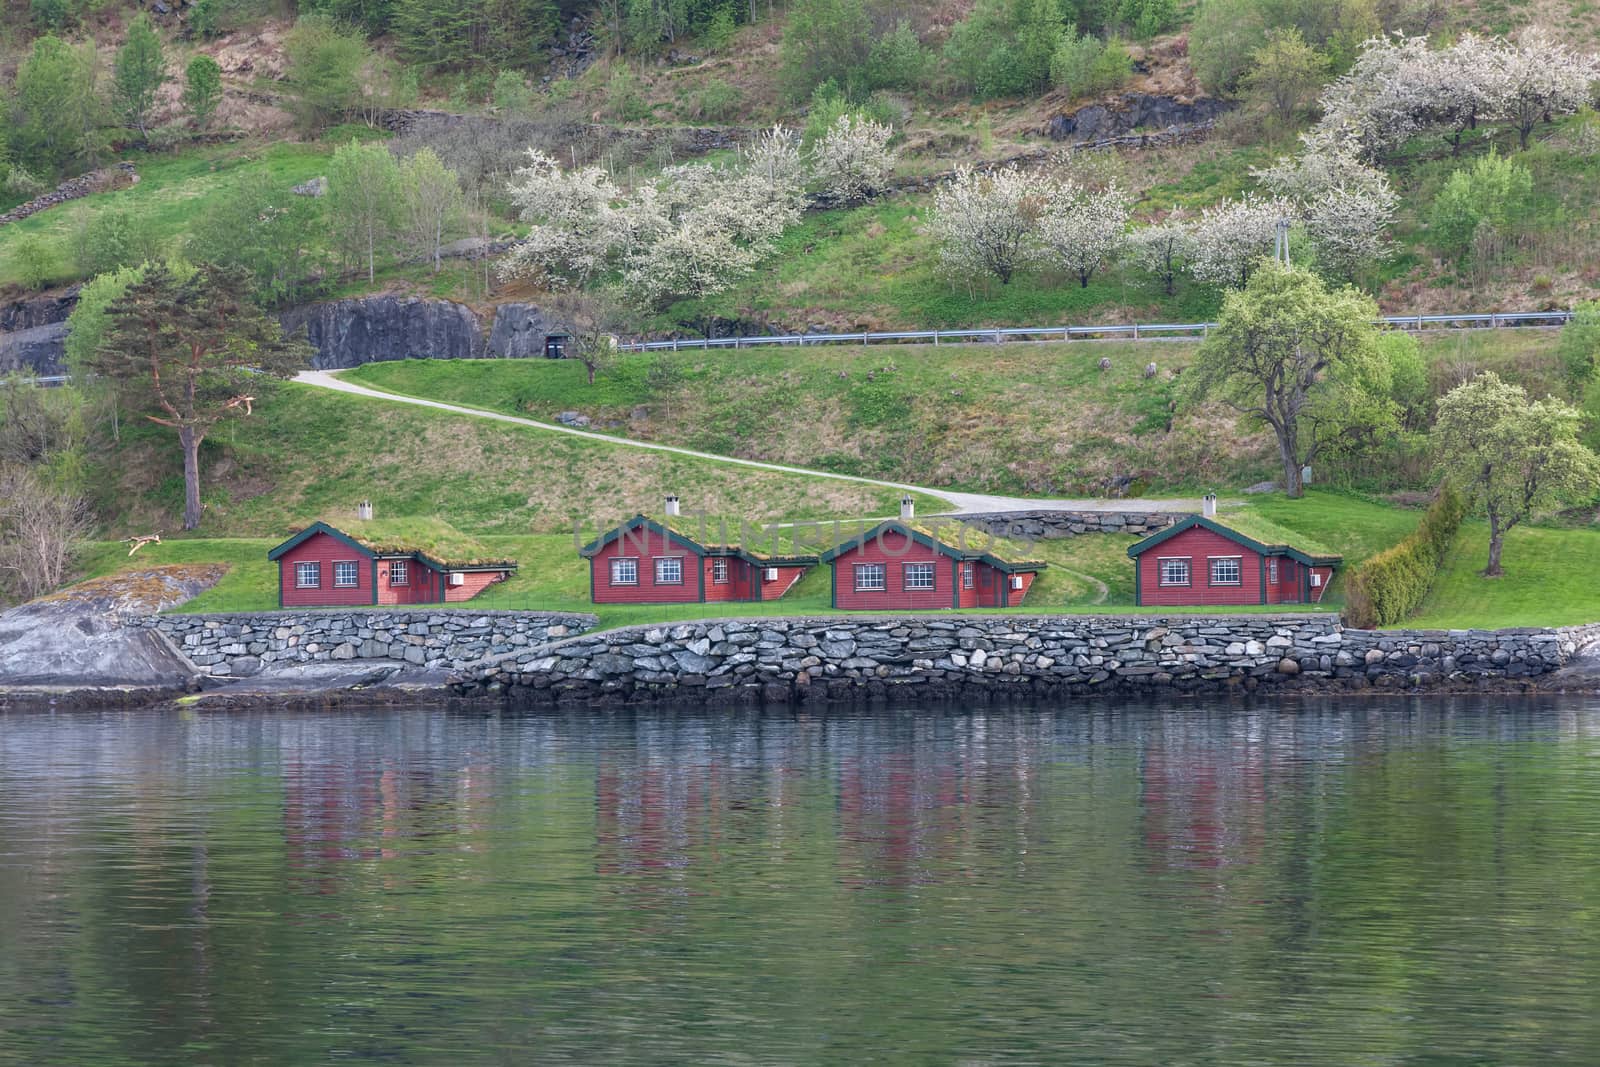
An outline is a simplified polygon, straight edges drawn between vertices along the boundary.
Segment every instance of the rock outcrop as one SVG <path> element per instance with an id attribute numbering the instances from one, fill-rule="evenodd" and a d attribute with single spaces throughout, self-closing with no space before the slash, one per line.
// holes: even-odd
<path id="1" fill-rule="evenodd" d="M 316 350 L 311 365 L 317 369 L 345 369 L 371 362 L 415 358 L 444 359 L 481 357 L 486 350 L 481 324 L 468 306 L 449 301 L 384 294 L 309 305 L 284 312 L 280 319 L 286 331 L 293 333 L 304 328 L 308 340 Z"/>
<path id="2" fill-rule="evenodd" d="M 526 358 L 543 357 L 549 325 L 538 307 L 523 303 L 509 303 L 497 306 L 487 344 L 487 355 L 497 358 Z"/>
<path id="3" fill-rule="evenodd" d="M 64 348 L 68 325 L 63 322 L 42 325 L 13 332 L 0 333 L 0 377 L 19 371 L 29 375 L 50 376 L 64 373 Z"/>
<path id="4" fill-rule="evenodd" d="M 1120 95 L 1112 104 L 1091 104 L 1070 114 L 1057 115 L 1050 120 L 1046 132 L 1055 141 L 1088 141 L 1123 135 L 1139 129 L 1161 130 L 1208 122 L 1233 106 L 1230 102 L 1210 97 L 1200 97 L 1187 102 L 1176 97 L 1134 93 Z"/>

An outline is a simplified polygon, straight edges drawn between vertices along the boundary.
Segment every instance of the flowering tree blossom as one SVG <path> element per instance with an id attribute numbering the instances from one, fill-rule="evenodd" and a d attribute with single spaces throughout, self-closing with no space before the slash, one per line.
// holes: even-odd
<path id="1" fill-rule="evenodd" d="M 1426 85 L 1419 73 L 1429 61 L 1428 41 L 1425 37 L 1375 37 L 1365 42 L 1352 67 L 1325 87 L 1319 101 L 1324 116 L 1319 125 L 1319 132 L 1355 141 L 1365 159 L 1383 155 L 1420 131 L 1426 109 L 1430 106 Z"/>
<path id="2" fill-rule="evenodd" d="M 582 284 L 606 268 L 630 228 L 624 215 L 617 207 L 623 195 L 604 168 L 592 166 L 565 172 L 553 158 L 535 150 L 529 150 L 529 164 L 515 172 L 508 191 L 522 218 L 532 224 L 528 235 L 514 247 L 498 269 L 503 277 L 541 275 L 552 285 Z"/>
<path id="3" fill-rule="evenodd" d="M 1039 256 L 1045 261 L 1069 271 L 1079 279 L 1081 287 L 1087 288 L 1090 279 L 1106 260 L 1116 254 L 1122 246 L 1129 217 L 1130 197 L 1113 182 L 1095 191 L 1071 179 L 1057 182 L 1050 190 L 1038 227 Z"/>
<path id="4" fill-rule="evenodd" d="M 937 189 L 929 228 L 940 243 L 940 267 L 951 276 L 970 281 L 977 276 L 992 274 L 1004 284 L 1034 255 L 1032 243 L 1049 196 L 1047 184 L 1036 175 L 1011 165 L 987 174 L 964 167 L 959 168 L 953 180 Z"/>
<path id="5" fill-rule="evenodd" d="M 1282 197 L 1264 197 L 1248 192 L 1239 199 L 1205 208 L 1193 231 L 1194 246 L 1189 271 L 1200 282 L 1243 288 L 1262 259 L 1270 254 L 1280 221 L 1295 217 L 1294 205 Z"/>
<path id="6" fill-rule="evenodd" d="M 1127 248 L 1131 261 L 1161 280 L 1165 292 L 1169 295 L 1173 293 L 1177 274 L 1187 267 L 1193 252 L 1194 240 L 1191 224 L 1179 207 L 1173 210 L 1163 221 L 1132 230 L 1127 239 Z"/>
<path id="7" fill-rule="evenodd" d="M 1600 74 L 1595 55 L 1576 52 L 1551 40 L 1542 29 L 1535 28 L 1526 33 L 1518 46 L 1502 41 L 1491 51 L 1492 61 L 1488 66 L 1495 116 L 1512 125 L 1518 131 L 1521 148 L 1526 149 L 1532 129 L 1539 121 L 1578 111 L 1588 103 L 1592 84 Z"/>
<path id="8" fill-rule="evenodd" d="M 896 162 L 897 153 L 888 146 L 894 131 L 888 126 L 874 121 L 862 115 L 846 113 L 840 116 L 812 148 L 809 160 L 813 177 L 823 193 L 844 204 L 862 201 L 884 188 Z"/>
<path id="9" fill-rule="evenodd" d="M 1398 201 L 1384 172 L 1361 162 L 1357 139 L 1320 128 L 1302 136 L 1302 151 L 1294 158 L 1280 158 L 1272 167 L 1253 172 L 1263 185 L 1295 206 L 1295 217 L 1302 222 L 1315 250 L 1319 266 L 1326 272 L 1347 279 L 1354 276 L 1362 267 L 1387 257 L 1390 250 L 1388 232 Z"/>

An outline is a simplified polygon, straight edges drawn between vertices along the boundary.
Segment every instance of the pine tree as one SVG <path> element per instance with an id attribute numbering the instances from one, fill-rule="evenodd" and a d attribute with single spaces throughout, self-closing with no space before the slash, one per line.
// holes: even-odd
<path id="1" fill-rule="evenodd" d="M 213 427 L 226 418 L 250 416 L 273 379 L 286 377 L 306 364 L 310 350 L 302 341 L 285 339 L 277 321 L 260 310 L 251 300 L 247 281 L 241 274 L 204 266 L 188 279 L 180 281 L 165 265 L 153 265 L 108 308 L 108 323 L 99 347 L 89 361 L 93 371 L 114 382 L 125 400 L 145 407 L 148 420 L 176 431 L 183 453 L 185 500 L 183 529 L 196 530 L 201 520 L 199 448 Z"/>
<path id="2" fill-rule="evenodd" d="M 159 89 L 168 79 L 162 45 L 147 15 L 142 12 L 129 24 L 125 42 L 115 55 L 112 87 L 121 117 L 126 125 L 139 131 L 141 137 L 147 136 L 147 123 Z"/>

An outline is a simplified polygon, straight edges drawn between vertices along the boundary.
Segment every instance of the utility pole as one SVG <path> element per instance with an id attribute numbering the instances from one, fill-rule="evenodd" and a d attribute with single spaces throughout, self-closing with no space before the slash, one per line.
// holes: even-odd
<path id="1" fill-rule="evenodd" d="M 1280 218 L 1276 224 L 1274 257 L 1285 267 L 1290 267 L 1289 250 L 1289 231 L 1291 223 L 1288 218 Z"/>

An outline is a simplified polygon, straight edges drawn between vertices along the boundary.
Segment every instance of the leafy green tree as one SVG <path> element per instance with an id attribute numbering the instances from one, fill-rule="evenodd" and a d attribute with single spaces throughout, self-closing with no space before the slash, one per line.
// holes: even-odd
<path id="1" fill-rule="evenodd" d="M 527 63 L 528 56 L 554 37 L 559 27 L 558 8 L 552 0 L 394 0 L 390 23 L 401 50 L 408 59 L 433 67 L 468 67 L 479 63 L 502 64 Z"/>
<path id="2" fill-rule="evenodd" d="M 78 232 L 75 251 L 76 264 L 82 276 L 90 278 L 102 273 L 160 258 L 161 242 L 149 220 L 142 214 L 120 209 L 106 209 L 89 216 Z"/>
<path id="3" fill-rule="evenodd" d="M 1088 95 L 1117 87 L 1127 80 L 1133 69 L 1127 49 L 1115 41 L 1102 41 L 1090 34 L 1077 35 L 1070 26 L 1062 35 L 1050 65 L 1051 80 L 1057 88 L 1066 90 L 1077 96 Z"/>
<path id="4" fill-rule="evenodd" d="M 1596 372 L 1600 367 L 1600 301 L 1590 301 L 1575 305 L 1570 320 L 1562 327 L 1557 348 L 1557 353 L 1568 381 L 1575 392 L 1583 392 L 1596 377 Z"/>
<path id="5" fill-rule="evenodd" d="M 161 86 L 168 80 L 166 60 L 160 40 L 147 14 L 140 12 L 129 24 L 123 45 L 116 53 L 113 66 L 112 90 L 122 121 L 130 128 L 138 130 L 141 137 L 147 136 L 149 116 Z"/>
<path id="6" fill-rule="evenodd" d="M 1523 218 L 1533 185 L 1531 171 L 1513 158 L 1503 157 L 1492 151 L 1466 168 L 1453 172 L 1434 201 L 1430 216 L 1430 232 L 1436 245 L 1445 252 L 1461 257 L 1471 248 L 1474 239 L 1485 227 L 1507 235 L 1514 231 Z"/>
<path id="7" fill-rule="evenodd" d="M 251 302 L 246 277 L 210 266 L 182 281 L 163 265 L 152 266 L 109 307 L 107 326 L 90 364 L 94 372 L 118 384 L 126 400 L 139 405 L 149 420 L 176 432 L 183 455 L 185 495 L 183 529 L 198 529 L 201 519 L 199 448 L 213 427 L 226 418 L 248 416 L 264 401 L 273 379 L 287 377 L 308 362 L 309 349 L 303 342 L 286 340 L 277 321 Z"/>
<path id="8" fill-rule="evenodd" d="M 59 32 L 75 22 L 77 18 L 76 5 L 70 0 L 30 0 L 29 8 L 34 22 L 50 32 Z"/>
<path id="9" fill-rule="evenodd" d="M 304 129 L 315 130 L 331 124 L 359 106 L 362 94 L 362 74 L 373 56 L 365 42 L 358 34 L 346 31 L 324 15 L 308 15 L 300 18 L 285 40 L 287 64 L 285 79 L 291 95 L 293 109 Z"/>
<path id="10" fill-rule="evenodd" d="M 401 169 L 400 182 L 405 210 L 402 225 L 407 242 L 414 254 L 431 260 L 435 274 L 440 269 L 442 247 L 446 240 L 463 225 L 466 215 L 464 198 L 457 173 L 446 167 L 434 151 L 425 147 L 405 161 Z"/>
<path id="11" fill-rule="evenodd" d="M 818 86 L 830 81 L 848 94 L 864 85 L 865 69 L 874 41 L 872 23 L 863 0 L 798 0 L 791 8 L 780 51 L 780 77 L 787 89 L 798 99 L 805 99 Z"/>
<path id="12" fill-rule="evenodd" d="M 1538 512 L 1563 502 L 1592 496 L 1600 470 L 1600 460 L 1577 440 L 1581 416 L 1576 409 L 1552 397 L 1530 403 L 1524 388 L 1507 383 L 1491 372 L 1484 372 L 1440 399 L 1432 440 L 1441 473 L 1463 488 L 1489 520 L 1490 542 L 1484 577 L 1501 576 L 1503 543 L 1506 533 Z"/>
<path id="13" fill-rule="evenodd" d="M 1177 0 L 1121 0 L 1117 10 L 1117 20 L 1143 40 L 1164 32 L 1177 23 Z"/>
<path id="14" fill-rule="evenodd" d="M 1399 331 L 1384 331 L 1379 334 L 1376 343 L 1380 359 L 1387 365 L 1391 384 L 1391 395 L 1397 406 L 1402 425 L 1410 431 L 1424 427 L 1429 412 L 1431 392 L 1426 361 L 1419 344 L 1412 334 Z"/>
<path id="15" fill-rule="evenodd" d="M 967 18 L 953 28 L 944 50 L 947 67 L 961 85 L 982 98 L 1016 95 L 1040 91 L 1050 83 L 1052 62 L 1067 31 L 1060 0 L 979 0 Z"/>
<path id="16" fill-rule="evenodd" d="M 1328 59 L 1306 43 L 1299 30 L 1292 28 L 1270 33 L 1266 44 L 1251 54 L 1251 66 L 1242 79 L 1243 85 L 1264 100 L 1279 120 L 1286 123 L 1307 103 L 1323 82 L 1328 66 Z"/>
<path id="17" fill-rule="evenodd" d="M 29 234 L 16 241 L 12 249 L 12 256 L 19 282 L 27 289 L 45 289 L 59 273 L 62 265 L 56 246 L 35 234 Z"/>
<path id="18" fill-rule="evenodd" d="M 1203 343 L 1189 376 L 1196 398 L 1214 398 L 1271 428 L 1277 439 L 1287 495 L 1297 498 L 1303 494 L 1301 471 L 1326 448 L 1348 447 L 1394 424 L 1394 404 L 1390 398 L 1391 380 L 1376 348 L 1375 302 L 1351 288 L 1329 290 L 1315 274 L 1268 261 L 1251 276 L 1246 288 L 1227 293 L 1217 326 Z"/>
<path id="19" fill-rule="evenodd" d="M 323 199 L 298 196 L 263 172 L 246 177 L 224 195 L 211 200 L 191 225 L 185 252 L 192 261 L 231 269 L 247 276 L 252 293 L 267 306 L 278 306 L 313 295 L 329 263 Z"/>
<path id="20" fill-rule="evenodd" d="M 81 165 L 92 160 L 99 147 L 98 129 L 102 110 L 96 84 L 96 62 L 92 43 L 76 48 L 51 35 L 37 39 L 30 53 L 18 69 L 11 121 L 11 142 L 20 162 L 29 167 L 58 174 L 72 164 Z"/>
<path id="21" fill-rule="evenodd" d="M 400 220 L 402 183 L 399 163 L 382 143 L 363 144 L 353 140 L 336 151 L 330 163 L 327 208 L 333 233 L 348 262 L 365 261 L 369 282 L 375 280 L 375 263 L 379 255 L 388 251 Z"/>
<path id="22" fill-rule="evenodd" d="M 206 129 L 221 100 L 222 90 L 220 66 L 210 56 L 198 55 L 188 63 L 185 72 L 185 85 L 183 93 L 183 105 L 197 128 Z"/>
<path id="23" fill-rule="evenodd" d="M 1227 93 L 1235 90 L 1250 67 L 1251 57 L 1266 41 L 1267 27 L 1259 0 L 1200 0 L 1189 35 L 1189 60 L 1202 87 L 1213 93 Z"/>

